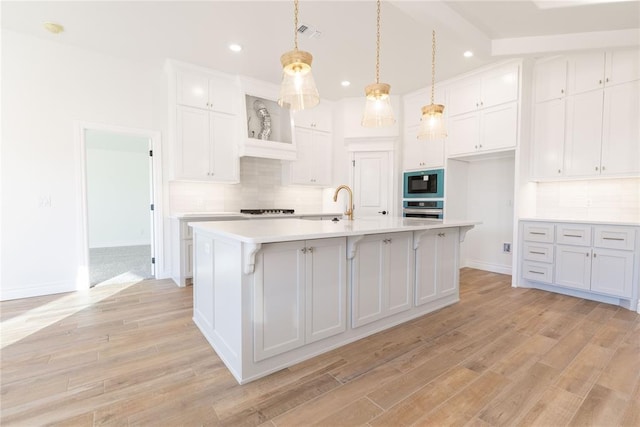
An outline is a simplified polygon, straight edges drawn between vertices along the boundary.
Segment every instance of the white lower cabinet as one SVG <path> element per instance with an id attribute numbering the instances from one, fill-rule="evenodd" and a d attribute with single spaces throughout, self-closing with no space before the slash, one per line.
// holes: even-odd
<path id="1" fill-rule="evenodd" d="M 352 327 L 359 327 L 411 308 L 411 293 L 413 282 L 413 236 L 411 232 L 367 235 L 357 242 L 357 249 L 352 262 Z"/>
<path id="2" fill-rule="evenodd" d="M 631 309 L 638 306 L 639 284 L 640 252 L 638 238 L 638 227 L 577 223 L 564 223 L 548 224 L 537 222 L 524 222 L 522 226 L 521 277 L 526 284 L 547 284 L 560 289 L 569 289 L 581 292 L 579 296 L 589 297 L 595 295 L 599 295 L 627 300 Z M 551 239 L 539 239 L 543 233 Z"/>
<path id="3" fill-rule="evenodd" d="M 315 341 L 344 332 L 346 328 L 346 238 L 332 238 L 304 241 L 300 241 L 265 244 L 256 256 L 256 262 L 254 288 L 254 358 L 256 362 L 291 350 Z"/>
<path id="4" fill-rule="evenodd" d="M 458 229 L 441 229 L 439 230 L 432 230 L 416 233 L 414 245 L 416 251 L 415 256 L 416 271 L 415 278 L 415 305 L 418 306 L 458 292 L 458 282 L 456 278 L 459 269 L 456 264 L 459 235 Z"/>

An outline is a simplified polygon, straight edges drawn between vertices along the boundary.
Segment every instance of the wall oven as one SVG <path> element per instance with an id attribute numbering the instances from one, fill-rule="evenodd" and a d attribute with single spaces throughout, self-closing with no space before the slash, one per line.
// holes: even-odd
<path id="1" fill-rule="evenodd" d="M 429 170 L 406 172 L 403 175 L 403 185 L 404 191 L 403 198 L 406 199 L 443 198 L 444 196 L 444 169 L 437 169 L 435 170 Z"/>
<path id="2" fill-rule="evenodd" d="M 417 201 L 405 200 L 403 203 L 403 217 L 436 219 L 443 220 L 443 201 Z"/>

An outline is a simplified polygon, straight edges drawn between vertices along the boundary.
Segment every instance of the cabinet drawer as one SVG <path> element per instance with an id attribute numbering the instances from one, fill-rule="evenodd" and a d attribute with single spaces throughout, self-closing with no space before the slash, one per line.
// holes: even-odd
<path id="1" fill-rule="evenodd" d="M 553 262 L 554 256 L 554 248 L 552 244 L 536 243 L 528 242 L 524 242 L 524 259 L 532 261 L 544 262 L 549 263 Z"/>
<path id="2" fill-rule="evenodd" d="M 571 224 L 557 224 L 557 235 L 556 242 L 560 244 L 576 245 L 581 246 L 591 246 L 591 228 L 589 225 Z"/>
<path id="3" fill-rule="evenodd" d="M 554 239 L 554 225 L 552 224 L 524 223 L 524 240 L 528 241 L 548 243 L 553 243 Z"/>
<path id="4" fill-rule="evenodd" d="M 553 264 L 546 264 L 535 262 L 528 261 L 524 261 L 522 265 L 523 271 L 522 276 L 526 279 L 538 282 L 550 284 L 553 282 Z"/>
<path id="5" fill-rule="evenodd" d="M 635 243 L 635 229 L 626 227 L 616 227 L 596 226 L 594 236 L 594 247 L 627 250 L 633 250 Z"/>

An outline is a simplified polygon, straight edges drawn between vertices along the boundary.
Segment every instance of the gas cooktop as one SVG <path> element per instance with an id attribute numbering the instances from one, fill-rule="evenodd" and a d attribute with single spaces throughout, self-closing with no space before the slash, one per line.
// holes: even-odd
<path id="1" fill-rule="evenodd" d="M 294 209 L 240 209 L 240 213 L 244 214 L 259 215 L 275 215 L 282 214 L 287 215 L 294 214 Z"/>

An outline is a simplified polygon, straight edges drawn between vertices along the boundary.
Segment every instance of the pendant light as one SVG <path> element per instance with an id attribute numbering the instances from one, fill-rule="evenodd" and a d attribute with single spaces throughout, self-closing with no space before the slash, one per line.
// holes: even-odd
<path id="1" fill-rule="evenodd" d="M 437 140 L 445 138 L 447 136 L 443 113 L 445 108 L 444 105 L 438 104 L 434 104 L 435 82 L 435 54 L 436 46 L 435 29 L 432 34 L 432 70 L 431 93 L 431 104 L 423 106 L 421 110 L 422 114 L 420 126 L 418 132 L 417 138 L 423 140 Z"/>
<path id="2" fill-rule="evenodd" d="M 293 111 L 297 111 L 313 107 L 319 103 L 320 99 L 311 70 L 312 56 L 309 52 L 298 50 L 298 0 L 294 0 L 294 49 L 283 54 L 280 59 L 283 69 L 280 93 L 278 104 L 282 107 L 287 108 Z"/>
<path id="3" fill-rule="evenodd" d="M 377 0 L 377 28 L 376 51 L 376 82 L 365 87 L 366 101 L 365 108 L 361 124 L 365 127 L 381 127 L 394 125 L 395 121 L 390 100 L 390 85 L 385 83 L 380 83 L 379 79 L 380 57 L 380 19 L 381 1 Z"/>

